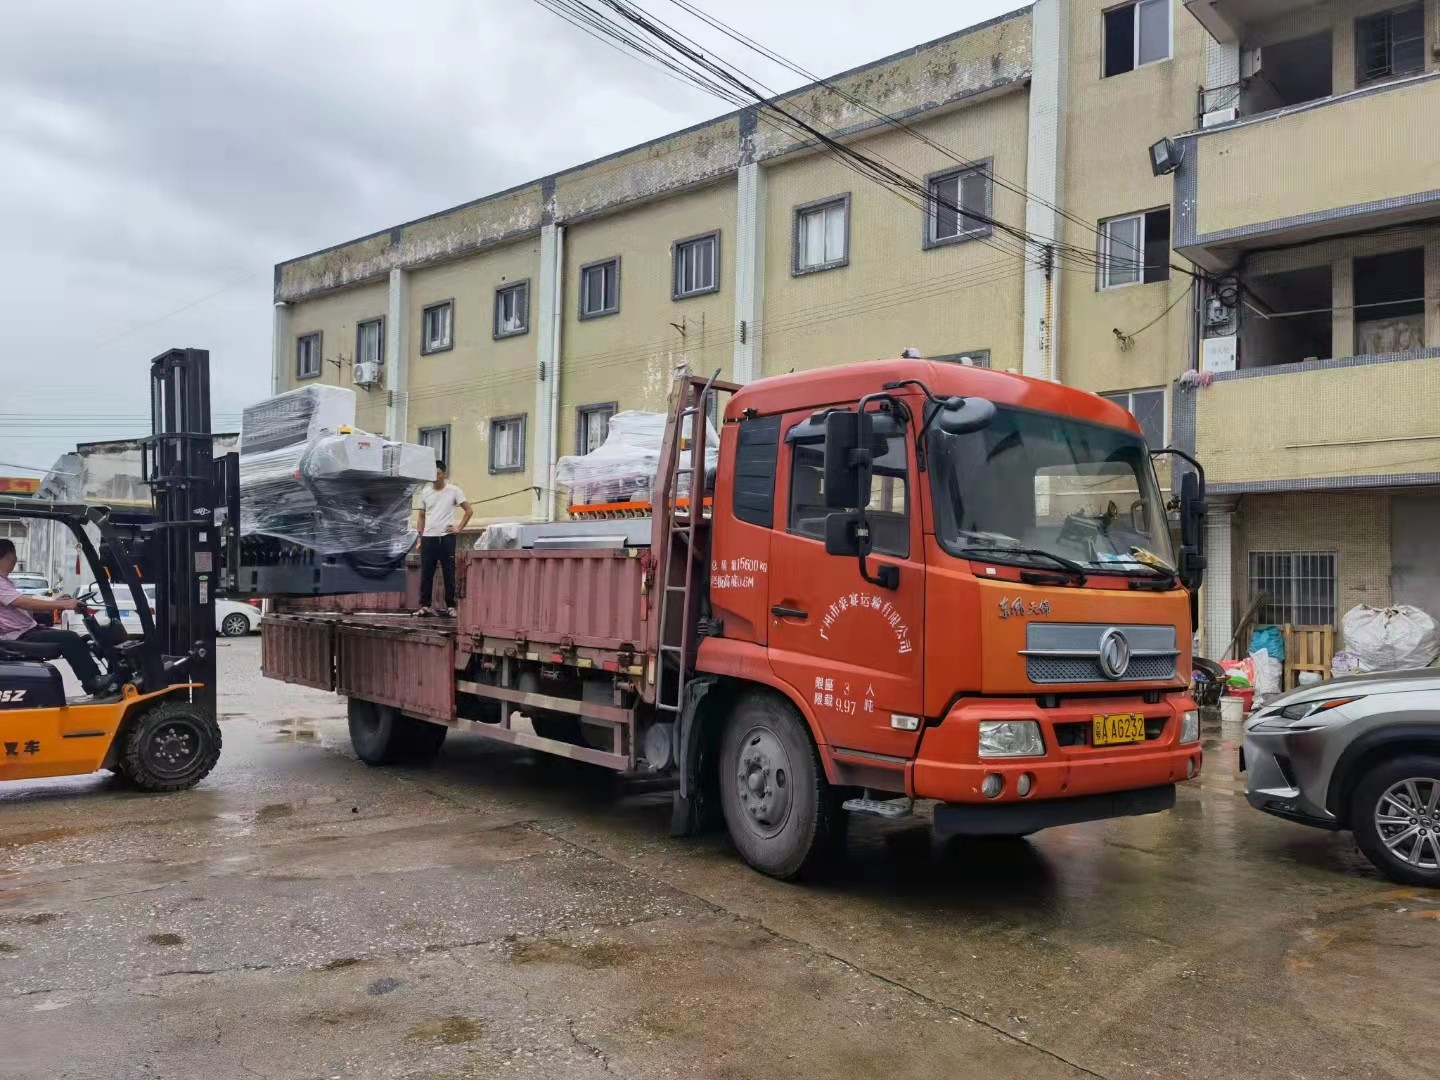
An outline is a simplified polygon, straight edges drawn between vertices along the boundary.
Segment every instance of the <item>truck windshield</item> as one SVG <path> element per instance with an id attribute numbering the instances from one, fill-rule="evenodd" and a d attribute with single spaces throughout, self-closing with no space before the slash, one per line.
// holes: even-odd
<path id="1" fill-rule="evenodd" d="M 957 556 L 1064 573 L 1064 564 L 1078 564 L 1087 573 L 1172 577 L 1174 564 L 1164 505 L 1145 443 L 1137 434 L 1056 415 L 999 407 L 991 425 L 981 431 L 956 437 L 932 427 L 929 432 L 937 539 L 946 551 Z"/>

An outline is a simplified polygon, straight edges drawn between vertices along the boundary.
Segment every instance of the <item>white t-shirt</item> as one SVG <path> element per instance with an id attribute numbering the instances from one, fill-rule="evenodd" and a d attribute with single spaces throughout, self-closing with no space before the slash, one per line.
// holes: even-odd
<path id="1" fill-rule="evenodd" d="M 427 485 L 422 489 L 420 502 L 425 518 L 423 535 L 429 537 L 445 536 L 448 528 L 457 523 L 456 509 L 467 500 L 463 491 L 454 484 L 448 482 L 443 489 L 436 489 L 433 483 Z"/>

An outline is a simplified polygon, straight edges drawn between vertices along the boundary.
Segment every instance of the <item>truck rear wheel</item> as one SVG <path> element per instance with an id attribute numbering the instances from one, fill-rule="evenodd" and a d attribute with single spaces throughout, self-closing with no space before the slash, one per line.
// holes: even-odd
<path id="1" fill-rule="evenodd" d="M 439 751 L 448 733 L 447 727 L 405 716 L 394 707 L 352 697 L 347 704 L 348 723 L 352 746 L 360 760 L 372 767 L 405 762 L 421 763 L 430 761 Z"/>
<path id="2" fill-rule="evenodd" d="M 814 744 L 802 718 L 790 704 L 768 693 L 753 692 L 742 695 L 735 704 L 723 732 L 719 764 L 721 800 L 729 834 L 745 861 L 760 872 L 783 880 L 802 875 L 843 844 L 845 816 L 831 793 Z"/>

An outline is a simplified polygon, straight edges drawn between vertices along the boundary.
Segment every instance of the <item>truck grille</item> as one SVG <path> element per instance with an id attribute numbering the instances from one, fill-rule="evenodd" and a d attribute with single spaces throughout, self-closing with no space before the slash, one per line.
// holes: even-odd
<path id="1" fill-rule="evenodd" d="M 1033 683 L 1106 682 L 1111 681 L 1103 674 L 1098 660 L 1090 657 L 1032 657 L 1026 659 L 1027 678 Z M 1175 672 L 1175 660 L 1170 657 L 1134 657 L 1121 681 L 1156 681 L 1171 678 Z"/>

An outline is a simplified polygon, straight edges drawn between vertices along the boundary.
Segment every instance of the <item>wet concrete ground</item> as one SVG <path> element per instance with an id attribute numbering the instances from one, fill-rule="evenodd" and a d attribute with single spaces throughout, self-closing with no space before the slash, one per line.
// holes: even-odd
<path id="1" fill-rule="evenodd" d="M 0 1077 L 293 1078 L 363 1077 L 902 1078 L 917 1077 L 1433 1077 L 1439 1073 L 1440 895 L 1393 886 L 1375 876 L 1348 839 L 1267 819 L 1244 804 L 1225 732 L 1212 737 L 1205 775 L 1168 815 L 1055 830 L 1022 843 L 933 845 L 923 824 L 856 824 L 846 869 L 820 884 L 784 885 L 749 872 L 720 838 L 669 840 L 666 797 L 619 799 L 603 774 L 460 735 L 433 769 L 370 770 L 351 757 L 338 698 L 261 680 L 254 639 L 221 645 L 225 753 L 214 775 L 195 791 L 157 798 L 124 791 L 105 775 L 0 788 Z"/>

